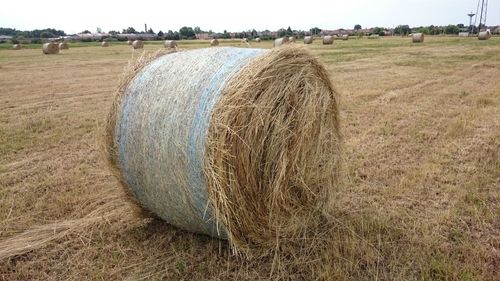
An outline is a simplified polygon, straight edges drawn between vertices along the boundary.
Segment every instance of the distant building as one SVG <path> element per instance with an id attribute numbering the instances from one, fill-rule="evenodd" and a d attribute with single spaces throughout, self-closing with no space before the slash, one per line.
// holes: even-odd
<path id="1" fill-rule="evenodd" d="M 6 42 L 12 39 L 14 37 L 5 35 L 0 35 L 0 42 Z"/>
<path id="2" fill-rule="evenodd" d="M 205 40 L 213 39 L 211 38 L 213 37 L 212 34 L 206 33 L 200 33 L 196 34 L 196 39 Z"/>

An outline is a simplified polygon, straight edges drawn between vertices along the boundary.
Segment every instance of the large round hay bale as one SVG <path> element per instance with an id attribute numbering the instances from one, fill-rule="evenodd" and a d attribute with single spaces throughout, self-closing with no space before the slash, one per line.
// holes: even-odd
<path id="1" fill-rule="evenodd" d="M 323 39 L 323 45 L 328 45 L 333 44 L 334 39 L 333 36 L 324 36 Z"/>
<path id="2" fill-rule="evenodd" d="M 144 44 L 142 40 L 136 40 L 132 42 L 132 47 L 135 49 L 142 49 L 144 46 Z"/>
<path id="3" fill-rule="evenodd" d="M 22 48 L 21 44 L 14 44 L 12 47 L 13 50 L 18 50 L 22 49 Z"/>
<path id="4" fill-rule="evenodd" d="M 217 39 L 213 39 L 210 41 L 210 45 L 213 46 L 218 46 L 219 45 L 219 41 Z"/>
<path id="5" fill-rule="evenodd" d="M 370 39 L 379 39 L 380 38 L 379 34 L 372 34 L 367 38 Z"/>
<path id="6" fill-rule="evenodd" d="M 110 166 L 130 196 L 144 208 L 173 225 L 186 230 L 229 240 L 234 249 L 243 250 L 255 248 L 272 249 L 279 239 L 303 239 L 303 234 L 311 230 L 311 222 L 317 219 L 326 206 L 339 177 L 340 141 L 338 121 L 337 96 L 324 66 L 305 49 L 289 46 L 269 50 L 238 48 L 206 48 L 160 56 L 131 67 L 129 74 L 118 90 L 107 121 L 104 147 Z"/>
<path id="7" fill-rule="evenodd" d="M 177 48 L 177 42 L 174 40 L 165 40 L 164 45 L 164 47 L 169 49 L 173 49 Z"/>
<path id="8" fill-rule="evenodd" d="M 424 41 L 424 34 L 422 33 L 414 33 L 412 36 L 412 42 L 415 43 L 423 43 Z"/>
<path id="9" fill-rule="evenodd" d="M 281 37 L 283 38 L 278 38 L 274 40 L 273 47 L 279 47 L 285 44 L 289 43 L 289 38 L 287 37 Z"/>
<path id="10" fill-rule="evenodd" d="M 128 40 L 127 43 L 127 45 L 132 45 L 133 41 L 132 40 Z"/>
<path id="11" fill-rule="evenodd" d="M 349 39 L 349 35 L 345 34 L 344 35 L 343 34 L 341 38 L 343 38 L 341 39 L 345 41 Z"/>
<path id="12" fill-rule="evenodd" d="M 489 30 L 485 31 L 479 32 L 478 37 L 479 40 L 489 40 L 491 37 L 492 36 L 490 31 Z"/>
<path id="13" fill-rule="evenodd" d="M 305 36 L 304 39 L 304 44 L 312 44 L 313 40 L 313 37 L 311 36 Z"/>
<path id="14" fill-rule="evenodd" d="M 296 42 L 296 38 L 294 36 L 290 36 L 288 39 L 290 40 L 287 40 L 291 43 L 295 43 Z"/>
<path id="15" fill-rule="evenodd" d="M 103 41 L 101 44 L 102 47 L 109 47 L 110 45 L 110 43 L 106 41 Z"/>
<path id="16" fill-rule="evenodd" d="M 259 43 L 262 41 L 260 40 L 262 39 L 258 38 L 253 39 L 255 40 L 255 42 Z"/>
<path id="17" fill-rule="evenodd" d="M 68 43 L 64 42 L 60 42 L 62 43 L 59 43 L 58 48 L 59 46 L 59 50 L 65 50 L 69 49 L 69 47 Z"/>
<path id="18" fill-rule="evenodd" d="M 58 45 L 52 42 L 47 43 L 43 44 L 42 49 L 44 54 L 57 54 L 59 53 L 59 49 Z"/>

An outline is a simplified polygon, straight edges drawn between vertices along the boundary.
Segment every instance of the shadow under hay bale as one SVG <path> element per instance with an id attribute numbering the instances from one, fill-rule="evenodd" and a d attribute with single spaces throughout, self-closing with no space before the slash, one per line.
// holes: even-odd
<path id="1" fill-rule="evenodd" d="M 424 37 L 425 37 L 423 33 L 415 33 L 413 34 L 412 35 L 412 42 L 415 43 L 423 43 L 424 41 Z"/>
<path id="2" fill-rule="evenodd" d="M 141 49 L 145 46 L 144 45 L 143 41 L 140 40 L 136 40 L 132 42 L 132 47 L 135 49 Z"/>
<path id="3" fill-rule="evenodd" d="M 337 103 L 338 98 L 324 66 L 305 49 L 288 46 L 267 51 L 261 49 L 211 48 L 175 53 L 145 60 L 131 69 L 117 92 L 106 126 L 105 149 L 110 166 L 127 190 L 145 208 L 166 221 L 183 229 L 228 240 L 235 251 L 254 249 L 273 250 L 278 241 L 292 239 L 304 240 L 305 234 L 321 226 L 318 219 L 327 204 L 339 178 L 340 144 Z"/>
<path id="4" fill-rule="evenodd" d="M 333 44 L 334 39 L 333 36 L 324 36 L 323 39 L 323 45 L 328 45 Z"/>
<path id="5" fill-rule="evenodd" d="M 289 43 L 289 38 L 287 37 L 281 37 L 283 38 L 278 38 L 274 40 L 273 47 L 279 47 L 288 43 Z"/>
<path id="6" fill-rule="evenodd" d="M 43 44 L 42 49 L 43 53 L 46 54 L 58 54 L 59 52 L 59 48 L 57 44 L 50 42 L 48 43 Z"/>

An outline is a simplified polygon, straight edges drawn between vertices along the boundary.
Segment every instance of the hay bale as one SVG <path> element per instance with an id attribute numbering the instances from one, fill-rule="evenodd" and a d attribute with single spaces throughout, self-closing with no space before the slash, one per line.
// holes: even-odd
<path id="1" fill-rule="evenodd" d="M 296 38 L 294 36 L 290 36 L 288 39 L 289 42 L 291 43 L 295 43 L 296 42 Z"/>
<path id="2" fill-rule="evenodd" d="M 57 54 L 59 53 L 59 49 L 58 45 L 52 42 L 47 43 L 43 44 L 42 49 L 44 54 Z"/>
<path id="3" fill-rule="evenodd" d="M 255 40 L 255 42 L 259 43 L 262 41 L 260 40 L 262 39 L 258 38 L 253 39 Z"/>
<path id="4" fill-rule="evenodd" d="M 241 41 L 241 43 L 246 44 L 248 44 L 248 39 L 246 38 L 242 38 Z"/>
<path id="5" fill-rule="evenodd" d="M 69 49 L 69 47 L 68 43 L 64 42 L 60 42 L 62 43 L 59 43 L 58 48 L 59 46 L 59 50 L 65 50 Z"/>
<path id="6" fill-rule="evenodd" d="M 469 37 L 469 32 L 459 32 L 458 36 L 461 37 Z"/>
<path id="7" fill-rule="evenodd" d="M 313 37 L 311 36 L 305 36 L 304 39 L 304 44 L 312 44 L 313 40 Z"/>
<path id="8" fill-rule="evenodd" d="M 213 39 L 210 41 L 210 45 L 213 46 L 218 46 L 219 45 L 219 41 L 217 39 Z"/>
<path id="9" fill-rule="evenodd" d="M 345 34 L 343 35 L 342 36 L 342 40 L 346 41 L 347 40 L 349 39 L 349 35 Z"/>
<path id="10" fill-rule="evenodd" d="M 479 31 L 478 38 L 480 40 L 489 40 L 491 37 L 492 36 L 490 31 L 488 30 L 480 32 Z"/>
<path id="11" fill-rule="evenodd" d="M 21 44 L 14 44 L 12 47 L 13 50 L 18 50 L 22 49 L 22 48 Z"/>
<path id="12" fill-rule="evenodd" d="M 133 41 L 132 40 L 128 40 L 127 43 L 127 45 L 132 45 Z"/>
<path id="13" fill-rule="evenodd" d="M 323 45 L 328 45 L 333 44 L 334 38 L 333 36 L 324 36 L 323 39 Z"/>
<path id="14" fill-rule="evenodd" d="M 109 47 L 110 45 L 110 43 L 106 41 L 103 41 L 101 44 L 102 47 Z"/>
<path id="15" fill-rule="evenodd" d="M 132 47 L 135 49 L 141 49 L 145 46 L 144 45 L 143 41 L 140 40 L 136 40 L 132 42 Z"/>
<path id="16" fill-rule="evenodd" d="M 311 231 L 311 224 L 328 204 L 331 193 L 339 178 L 340 138 L 338 123 L 337 96 L 324 66 L 305 49 L 289 46 L 269 50 L 238 48 L 208 48 L 170 54 L 146 60 L 132 67 L 118 90 L 106 124 L 104 148 L 111 168 L 126 190 L 145 208 L 169 223 L 186 230 L 229 240 L 231 246 L 238 252 L 256 248 L 273 250 L 278 240 L 303 239 L 304 231 Z"/>
<path id="17" fill-rule="evenodd" d="M 177 42 L 174 40 L 165 40 L 164 45 L 165 48 L 170 49 L 176 49 L 177 47 Z"/>
<path id="18" fill-rule="evenodd" d="M 372 34 L 367 38 L 370 39 L 379 39 L 380 38 L 379 34 Z"/>
<path id="19" fill-rule="evenodd" d="M 279 47 L 285 44 L 289 43 L 289 38 L 287 37 L 283 37 L 281 38 L 275 39 L 273 45 L 273 47 Z"/>
<path id="20" fill-rule="evenodd" d="M 423 43 L 424 41 L 424 34 L 422 33 L 414 33 L 412 36 L 412 42 L 415 43 Z"/>

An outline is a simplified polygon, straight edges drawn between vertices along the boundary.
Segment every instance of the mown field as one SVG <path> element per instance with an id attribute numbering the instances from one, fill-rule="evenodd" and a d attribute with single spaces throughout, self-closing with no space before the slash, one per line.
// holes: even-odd
<path id="1" fill-rule="evenodd" d="M 342 95 L 340 107 L 344 145 L 344 182 L 331 206 L 334 214 L 331 235 L 324 243 L 324 258 L 309 263 L 320 263 L 318 276 L 327 280 L 500 280 L 500 37 L 483 42 L 473 38 L 427 37 L 424 44 L 412 44 L 409 38 L 356 39 L 323 46 L 319 41 L 307 46 L 329 69 L 332 80 Z M 123 70 L 130 60 L 142 54 L 121 43 L 102 49 L 98 43 L 72 45 L 58 55 L 46 56 L 36 47 L 15 51 L 0 47 L 0 280 L 203 280 L 310 279 L 299 272 L 277 272 L 272 257 L 247 259 L 233 255 L 225 242 L 185 232 L 159 221 L 139 219 L 132 215 L 131 207 L 122 199 L 119 185 L 102 160 L 97 140 L 97 132 L 104 119 Z M 180 41 L 180 49 L 208 47 L 208 42 Z M 161 42 L 147 42 L 144 51 L 149 52 L 162 48 Z M 248 47 L 236 41 L 226 41 L 220 45 Z M 273 42 L 264 42 L 251 47 L 271 48 Z"/>

